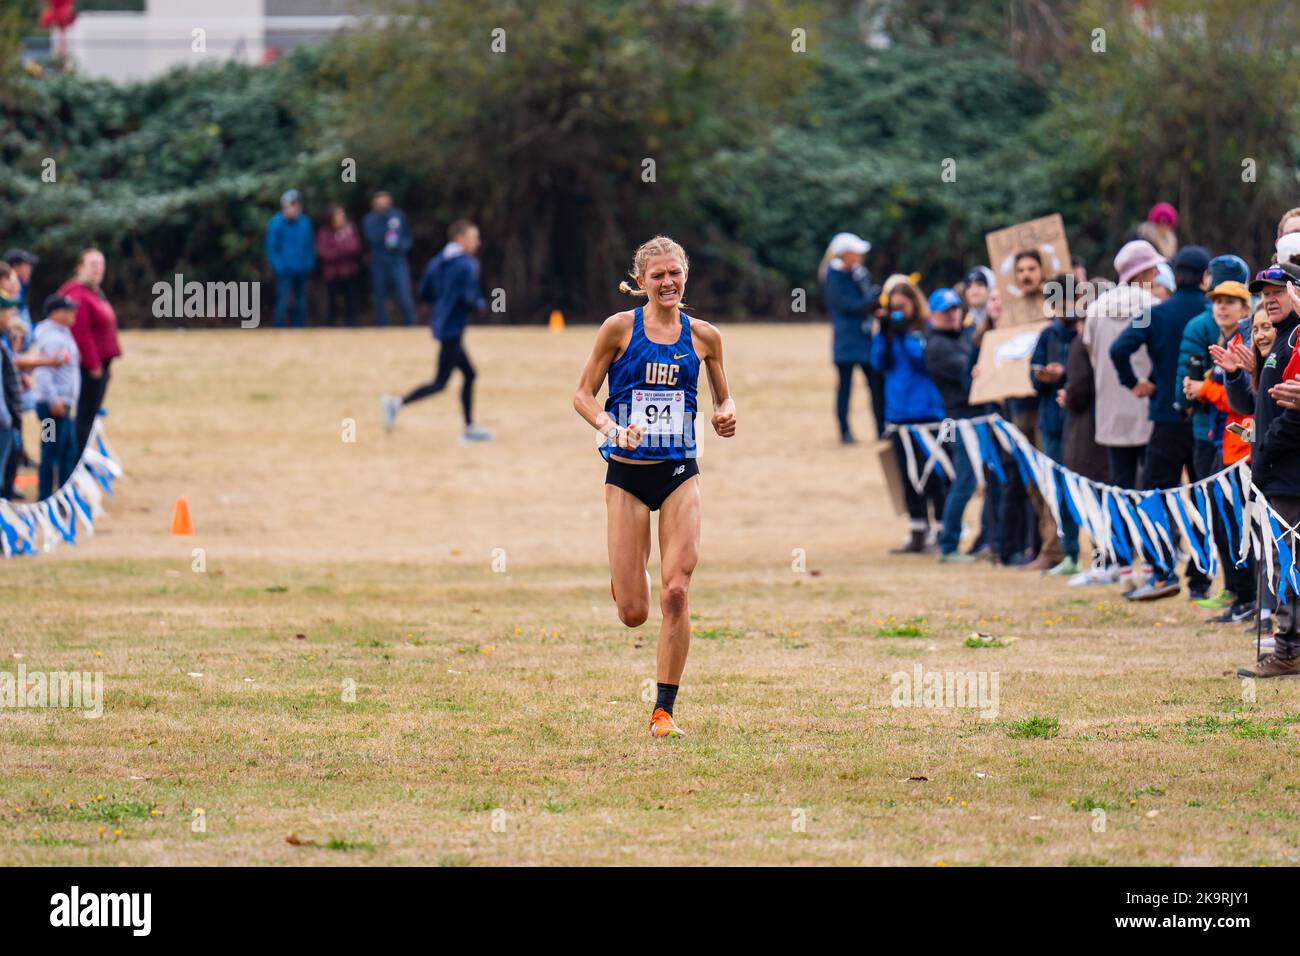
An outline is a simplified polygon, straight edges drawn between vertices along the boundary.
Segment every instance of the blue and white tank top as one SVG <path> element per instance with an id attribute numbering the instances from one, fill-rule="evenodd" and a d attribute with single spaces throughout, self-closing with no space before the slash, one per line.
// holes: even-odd
<path id="1" fill-rule="evenodd" d="M 680 312 L 681 332 L 675 344 L 661 344 L 650 341 L 645 334 L 643 308 L 638 306 L 633 313 L 633 329 L 627 348 L 611 365 L 608 372 L 609 395 L 604 409 L 619 426 L 626 427 L 636 422 L 647 430 L 638 448 L 632 451 L 618 448 L 608 441 L 599 450 L 607 460 L 613 453 L 624 459 L 649 461 L 689 459 L 697 456 L 695 422 L 700 361 L 694 349 L 689 316 Z"/>

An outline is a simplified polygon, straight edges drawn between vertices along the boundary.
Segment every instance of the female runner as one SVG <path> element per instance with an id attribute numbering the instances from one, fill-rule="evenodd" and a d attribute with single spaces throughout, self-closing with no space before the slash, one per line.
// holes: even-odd
<path id="1" fill-rule="evenodd" d="M 689 262 L 680 244 L 658 236 L 637 249 L 631 274 L 638 288 L 621 283 L 620 290 L 646 298 L 646 304 L 611 316 L 603 322 L 573 398 L 576 411 L 600 433 L 600 452 L 608 462 L 605 490 L 611 587 L 622 623 L 634 628 L 648 619 L 650 596 L 650 512 L 659 511 L 662 622 L 657 652 L 657 698 L 649 723 L 654 737 L 684 737 L 673 718 L 675 699 L 689 649 L 690 633 L 688 587 L 699 553 L 701 501 L 694 426 L 700 365 L 706 366 L 715 409 L 710 422 L 718 435 L 727 439 L 736 433 L 736 415 L 724 368 L 720 332 L 709 323 L 689 317 L 682 311 Z M 609 397 L 602 407 L 596 395 L 608 376 Z"/>

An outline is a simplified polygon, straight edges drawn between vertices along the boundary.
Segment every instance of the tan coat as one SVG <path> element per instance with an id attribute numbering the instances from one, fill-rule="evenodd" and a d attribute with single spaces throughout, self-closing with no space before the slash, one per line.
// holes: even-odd
<path id="1" fill-rule="evenodd" d="M 1120 284 L 1101 294 L 1087 309 L 1082 337 L 1094 371 L 1096 421 L 1096 440 L 1099 445 L 1115 447 L 1146 446 L 1153 428 L 1148 415 L 1148 399 L 1140 399 L 1121 383 L 1109 353 L 1111 346 L 1136 316 L 1155 305 L 1156 301 L 1149 291 L 1133 284 Z M 1142 347 L 1132 357 L 1132 366 L 1139 381 L 1149 379 L 1152 367 L 1146 348 Z"/>

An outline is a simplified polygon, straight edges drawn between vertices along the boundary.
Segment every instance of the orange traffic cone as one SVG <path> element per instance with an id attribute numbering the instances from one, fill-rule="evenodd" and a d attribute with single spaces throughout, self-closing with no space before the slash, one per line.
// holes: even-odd
<path id="1" fill-rule="evenodd" d="M 558 309 L 551 312 L 549 318 L 549 329 L 553 332 L 560 332 L 564 330 L 565 326 L 564 318 L 562 312 Z"/>
<path id="2" fill-rule="evenodd" d="M 175 503 L 171 528 L 171 535 L 176 536 L 193 536 L 195 531 L 190 512 L 189 504 L 186 496 L 179 496 Z"/>

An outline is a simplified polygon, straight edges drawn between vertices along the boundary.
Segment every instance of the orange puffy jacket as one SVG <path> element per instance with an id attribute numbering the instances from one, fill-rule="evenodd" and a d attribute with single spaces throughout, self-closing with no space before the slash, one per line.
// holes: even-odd
<path id="1" fill-rule="evenodd" d="M 1253 430 L 1253 416 L 1243 415 L 1233 410 L 1228 401 L 1225 385 L 1213 379 L 1207 379 L 1202 386 L 1201 399 L 1212 404 L 1217 408 L 1227 413 L 1227 422 L 1240 424 Z M 1249 458 L 1251 449 L 1250 443 L 1225 429 L 1223 437 L 1223 462 L 1225 467 Z M 1241 334 L 1237 334 L 1228 345 L 1228 349 L 1243 341 Z"/>

